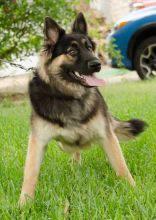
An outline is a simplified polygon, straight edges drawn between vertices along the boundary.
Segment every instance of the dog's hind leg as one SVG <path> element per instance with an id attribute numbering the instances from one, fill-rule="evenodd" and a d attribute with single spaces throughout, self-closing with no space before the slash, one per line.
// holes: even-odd
<path id="1" fill-rule="evenodd" d="M 107 131 L 103 140 L 103 142 L 102 144 L 108 158 L 108 159 L 110 162 L 118 177 L 119 176 L 126 178 L 131 185 L 134 186 L 135 186 L 135 183 L 126 164 L 125 160 L 123 156 L 119 142 L 115 134 L 112 129 L 112 128 L 108 129 L 107 130 Z"/>
<path id="2" fill-rule="evenodd" d="M 80 152 L 76 152 L 72 154 L 72 162 L 73 166 L 75 164 L 81 165 L 81 153 Z"/>
<path id="3" fill-rule="evenodd" d="M 73 147 L 70 147 L 66 145 L 59 142 L 60 143 L 58 143 L 61 150 L 67 153 L 71 156 L 71 161 L 72 165 L 81 165 L 81 151 L 79 149 L 75 149 L 74 145 Z"/>

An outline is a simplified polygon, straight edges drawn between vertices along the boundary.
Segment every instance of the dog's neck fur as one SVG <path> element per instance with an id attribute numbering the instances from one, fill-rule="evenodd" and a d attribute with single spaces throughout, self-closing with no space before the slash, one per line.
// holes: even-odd
<path id="1" fill-rule="evenodd" d="M 80 98 L 87 93 L 88 93 L 88 90 L 92 90 L 91 88 L 87 88 L 79 84 L 73 83 L 74 82 L 69 82 L 61 78 L 61 72 L 64 71 L 62 67 L 61 66 L 62 57 L 53 60 L 52 64 L 48 65 L 49 61 L 51 58 L 45 51 L 41 51 L 39 56 L 38 73 L 39 77 L 46 83 L 50 85 L 54 88 L 56 88 L 62 93 L 68 96 L 71 96 L 75 98 Z M 58 75 L 57 76 L 57 77 L 54 76 Z"/>

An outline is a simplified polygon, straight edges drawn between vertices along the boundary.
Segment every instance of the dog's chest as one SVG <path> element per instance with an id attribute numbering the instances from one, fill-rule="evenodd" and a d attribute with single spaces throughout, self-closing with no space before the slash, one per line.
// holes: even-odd
<path id="1" fill-rule="evenodd" d="M 80 126 L 75 126 L 62 128 L 55 125 L 51 125 L 53 135 L 54 139 L 55 139 L 60 142 L 65 146 L 72 147 L 84 148 L 94 142 L 99 142 L 102 138 L 104 134 L 104 125 L 105 127 L 104 119 L 101 114 L 97 114 L 94 118 L 91 119 L 88 123 L 79 125 Z"/>
<path id="2" fill-rule="evenodd" d="M 58 141 L 62 143 L 64 145 L 82 147 L 87 144 L 96 136 L 94 132 L 90 127 L 90 129 L 84 126 L 77 127 L 76 125 L 76 127 L 68 128 L 67 127 L 62 129 L 58 129 L 56 133 L 54 138 Z"/>
<path id="3" fill-rule="evenodd" d="M 96 89 L 92 88 L 90 89 L 86 89 L 86 91 L 82 97 L 76 98 L 73 96 L 68 96 L 49 86 L 44 84 L 39 78 L 36 78 L 30 82 L 29 88 L 29 92 L 32 105 L 36 113 L 44 119 L 50 122 L 55 123 L 63 127 L 69 126 L 73 126 L 76 124 L 83 124 L 90 120 L 96 113 L 99 107 L 99 103 L 101 98 L 100 99 L 99 94 Z"/>
<path id="4" fill-rule="evenodd" d="M 104 131 L 104 125 L 103 102 L 101 97 L 98 91 L 94 88 L 86 89 L 86 93 L 80 98 L 68 97 L 61 93 L 61 94 L 57 91 L 50 87 L 44 84 L 38 78 L 30 82 L 29 88 L 29 92 L 32 105 L 36 116 L 34 117 L 35 119 L 37 115 L 39 125 L 38 127 L 42 128 L 42 135 L 40 134 L 40 130 L 38 135 L 44 137 L 44 141 L 49 140 L 53 138 L 61 142 L 65 145 L 82 147 L 90 144 L 90 143 L 99 139 L 103 136 L 102 132 Z"/>
<path id="5" fill-rule="evenodd" d="M 46 143 L 53 139 L 57 140 L 61 144 L 59 146 L 65 151 L 69 153 L 74 153 L 72 152 L 78 151 L 87 147 L 92 146 L 90 145 L 96 142 L 100 142 L 103 139 L 105 130 L 105 121 L 103 116 L 99 111 L 90 121 L 84 124 L 70 126 L 62 127 L 57 124 L 49 122 L 45 120 L 40 117 L 34 115 L 34 118 L 32 122 L 33 129 L 40 140 L 44 143 Z"/>
<path id="6" fill-rule="evenodd" d="M 92 94 L 92 96 L 89 92 L 85 97 L 79 99 L 63 97 L 64 98 L 59 99 L 55 97 L 52 99 L 50 103 L 48 103 L 51 110 L 50 112 L 49 110 L 49 117 L 53 119 L 57 119 L 63 123 L 61 123 L 64 127 L 69 126 L 73 126 L 76 124 L 83 124 L 87 121 L 95 114 L 98 109 L 98 104 L 99 100 L 96 98 L 96 94 Z"/>

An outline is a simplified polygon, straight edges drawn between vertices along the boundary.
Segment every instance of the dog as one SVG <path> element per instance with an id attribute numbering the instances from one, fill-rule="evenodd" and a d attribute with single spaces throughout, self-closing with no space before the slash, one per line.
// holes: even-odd
<path id="1" fill-rule="evenodd" d="M 119 144 L 119 140 L 126 139 L 132 139 L 145 130 L 146 124 L 144 121 L 137 119 L 132 119 L 128 121 L 122 121 L 112 116 L 104 100 L 97 87 L 105 82 L 96 77 L 95 72 L 100 71 L 101 67 L 100 61 L 95 54 L 95 44 L 92 39 L 88 36 L 88 30 L 86 21 L 83 14 L 79 12 L 73 24 L 71 33 L 67 33 L 60 27 L 58 23 L 49 17 L 45 17 L 44 28 L 44 44 L 39 57 L 39 64 L 35 74 L 29 84 L 29 94 L 32 107 L 31 122 L 31 128 L 25 165 L 24 178 L 22 189 L 19 201 L 20 208 L 24 205 L 28 198 L 33 198 L 38 177 L 40 167 L 47 143 L 52 139 L 57 140 L 61 149 L 73 156 L 73 162 L 80 163 L 82 150 L 88 147 L 93 143 L 100 143 L 105 152 L 112 167 L 115 171 L 117 175 L 123 177 L 133 186 L 136 184 L 127 166 Z"/>

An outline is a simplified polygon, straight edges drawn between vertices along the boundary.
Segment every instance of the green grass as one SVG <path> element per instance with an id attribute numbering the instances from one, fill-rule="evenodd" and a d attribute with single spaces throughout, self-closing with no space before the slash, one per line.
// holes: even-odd
<path id="1" fill-rule="evenodd" d="M 122 148 L 127 162 L 136 182 L 136 188 L 132 189 L 127 182 L 116 177 L 116 176 L 106 161 L 103 152 L 98 146 L 83 153 L 82 167 L 71 166 L 68 155 L 60 151 L 56 142 L 50 143 L 42 165 L 39 180 L 36 191 L 35 200 L 31 205 L 31 210 L 28 205 L 21 213 L 19 210 L 17 204 L 20 192 L 22 181 L 24 162 L 26 153 L 30 111 L 29 102 L 26 100 L 20 103 L 10 101 L 9 99 L 5 99 L 0 105 L 0 153 L 1 157 L 0 162 L 0 219 L 5 220 L 23 219 L 40 220 L 54 219 L 61 220 L 65 219 L 76 220 L 96 220 L 106 219 L 120 220 L 124 219 L 145 220 L 152 220 L 156 219 L 156 81 L 143 82 L 139 81 L 107 86 L 102 91 L 103 94 L 113 114 L 121 119 L 138 118 L 142 118 L 148 122 L 150 126 L 145 133 L 135 140 L 127 143 L 122 143 Z"/>

